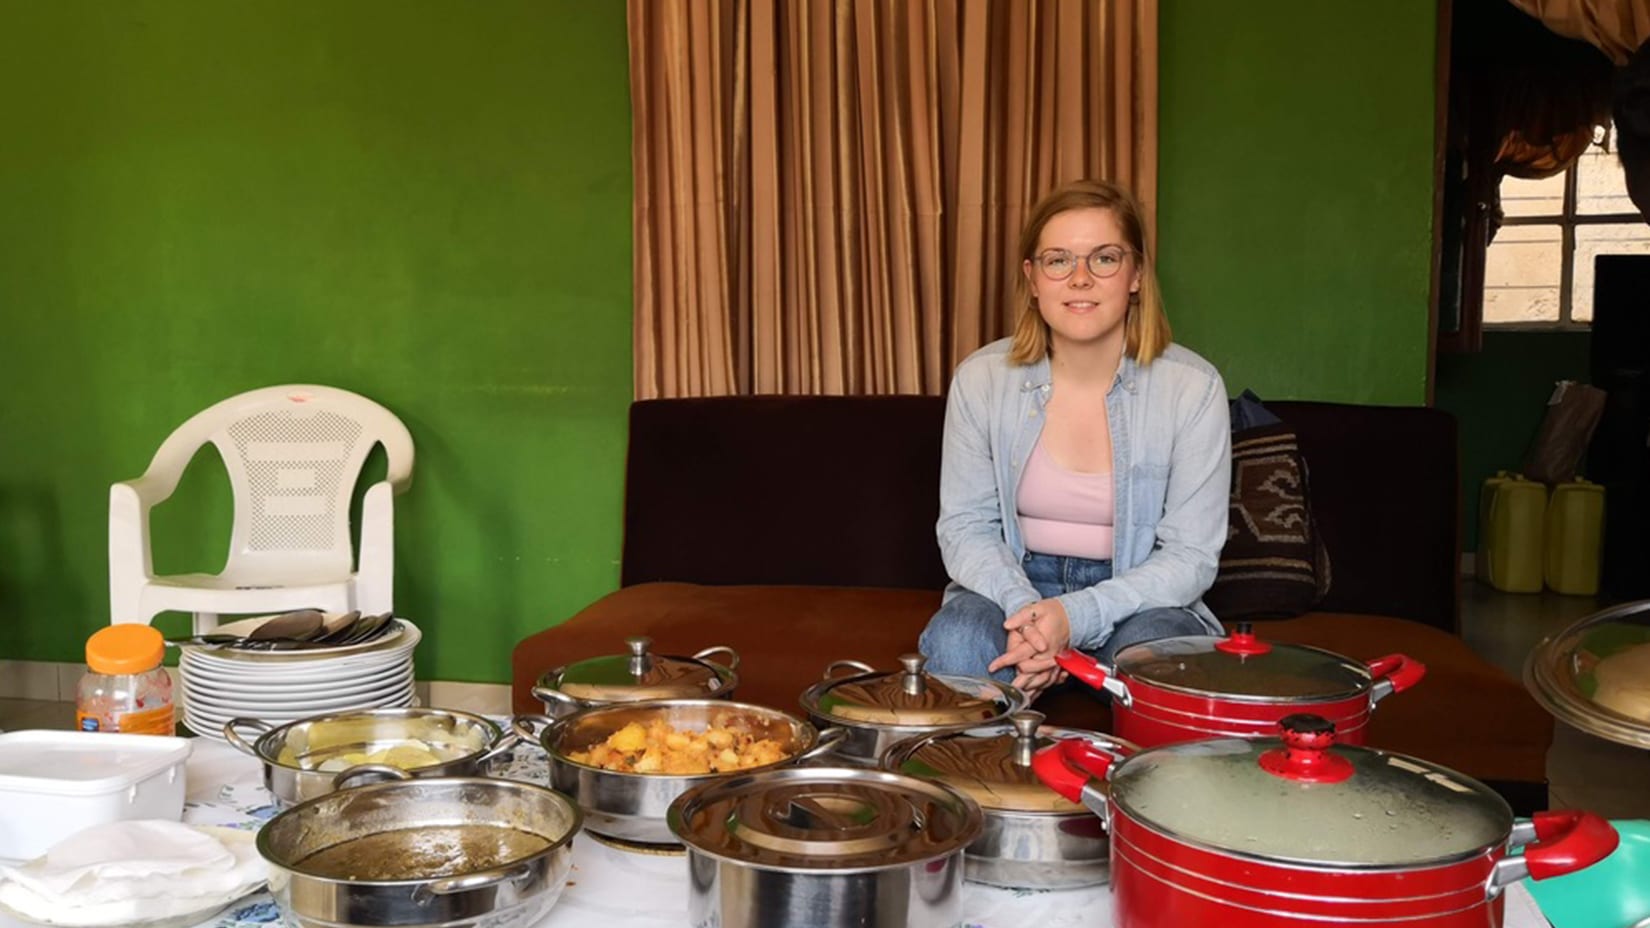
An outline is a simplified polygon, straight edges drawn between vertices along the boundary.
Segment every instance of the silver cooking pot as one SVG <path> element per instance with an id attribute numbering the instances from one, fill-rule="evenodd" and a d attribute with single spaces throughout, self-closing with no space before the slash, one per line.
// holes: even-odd
<path id="1" fill-rule="evenodd" d="M 1031 766 L 1035 752 L 1063 739 L 1081 739 L 1123 757 L 1137 752 L 1136 746 L 1108 735 L 1043 725 L 1044 715 L 1027 709 L 1014 713 L 1007 724 L 942 731 L 894 744 L 884 757 L 884 768 L 907 775 L 940 782 L 976 800 L 983 813 L 983 832 L 966 848 L 966 878 L 971 881 L 1012 888 L 1061 889 L 1104 884 L 1109 878 L 1110 845 L 1101 821 L 1082 805 L 1065 798 L 1041 781 Z"/>
<path id="2" fill-rule="evenodd" d="M 927 658 L 915 652 L 900 656 L 901 671 L 881 672 L 862 662 L 847 660 L 833 662 L 826 669 L 822 679 L 804 692 L 800 700 L 811 722 L 820 727 L 835 726 L 847 729 L 847 737 L 836 753 L 840 762 L 877 767 L 888 749 L 900 741 L 948 728 L 1005 722 L 1010 714 L 1026 707 L 1026 697 L 1014 687 L 983 677 L 930 674 L 923 669 Z M 838 675 L 846 669 L 854 673 Z"/>
<path id="3" fill-rule="evenodd" d="M 665 699 L 730 698 L 738 684 L 739 654 L 729 646 L 712 646 L 687 657 L 654 654 L 651 649 L 652 640 L 646 636 L 626 637 L 627 654 L 596 657 L 554 668 L 540 675 L 531 691 L 544 706 L 546 715 L 560 717 L 582 709 L 615 703 Z"/>
<path id="4" fill-rule="evenodd" d="M 491 760 L 516 745 L 518 737 L 481 716 L 450 710 L 419 708 L 356 711 L 308 718 L 277 727 L 258 719 L 235 718 L 224 724 L 224 735 L 231 744 L 262 762 L 265 786 L 282 806 L 289 806 L 332 792 L 337 774 L 355 765 L 338 761 L 350 754 L 370 754 L 415 743 L 424 745 L 444 761 L 409 769 L 414 777 L 483 776 Z M 248 741 L 241 728 L 258 732 L 255 741 Z"/>
<path id="5" fill-rule="evenodd" d="M 871 928 L 952 928 L 962 921 L 963 850 L 981 831 L 981 813 L 973 800 L 941 784 L 888 772 L 861 768 L 795 767 L 738 776 L 703 784 L 683 794 L 669 809 L 669 827 L 687 847 L 689 874 L 688 924 L 724 928 L 815 928 L 820 925 Z"/>
<path id="6" fill-rule="evenodd" d="M 750 772 L 812 761 L 831 752 L 845 735 L 841 730 L 819 732 L 810 724 L 781 711 L 757 705 L 716 700 L 663 700 L 590 707 L 559 719 L 531 715 L 517 716 L 511 725 L 520 737 L 539 743 L 547 753 L 551 786 L 573 797 L 585 812 L 585 828 L 592 833 L 626 842 L 661 845 L 677 844 L 666 822 L 666 812 L 677 797 L 694 786 Z M 701 732 L 713 726 L 748 732 L 757 737 L 778 739 L 788 755 L 782 762 L 744 770 L 687 775 L 619 772 L 570 760 L 568 754 L 588 750 L 632 722 L 645 725 L 659 719 L 680 732 Z"/>
<path id="7" fill-rule="evenodd" d="M 567 797 L 532 783 L 486 778 L 413 778 L 340 790 L 299 804 L 275 816 L 259 833 L 255 845 L 269 866 L 269 890 L 290 924 L 306 928 L 498 928 L 534 925 L 554 905 L 564 888 L 571 863 L 571 840 L 581 827 L 581 812 Z"/>

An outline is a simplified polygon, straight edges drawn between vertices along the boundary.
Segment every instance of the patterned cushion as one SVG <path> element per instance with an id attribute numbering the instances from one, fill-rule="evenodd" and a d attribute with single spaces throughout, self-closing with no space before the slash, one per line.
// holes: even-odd
<path id="1" fill-rule="evenodd" d="M 1288 425 L 1281 423 L 1246 429 L 1233 435 L 1231 500 L 1227 544 L 1223 547 L 1217 579 L 1203 600 L 1220 619 L 1290 617 L 1309 611 L 1330 588 L 1329 559 L 1312 518 L 1307 464 L 1299 450 L 1296 434 Z"/>

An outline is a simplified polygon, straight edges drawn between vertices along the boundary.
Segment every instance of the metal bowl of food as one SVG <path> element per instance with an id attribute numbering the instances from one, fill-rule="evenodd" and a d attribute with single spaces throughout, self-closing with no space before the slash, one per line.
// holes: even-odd
<path id="1" fill-rule="evenodd" d="M 871 767 L 879 766 L 886 751 L 897 742 L 943 729 L 999 723 L 1026 706 L 1025 696 L 1013 687 L 985 677 L 933 674 L 923 669 L 927 659 L 919 653 L 902 654 L 900 671 L 880 672 L 867 664 L 846 659 L 828 665 L 821 680 L 802 693 L 801 704 L 816 726 L 839 726 L 849 733 L 836 755 L 841 762 Z"/>
<path id="2" fill-rule="evenodd" d="M 260 830 L 255 846 L 269 865 L 269 890 L 289 922 L 305 928 L 481 928 L 487 926 L 535 924 L 558 901 L 571 865 L 571 840 L 581 827 L 581 810 L 565 796 L 535 784 L 490 778 L 411 778 L 345 789 L 303 802 L 278 814 Z"/>
<path id="3" fill-rule="evenodd" d="M 530 715 L 517 717 L 512 724 L 518 736 L 539 742 L 548 756 L 551 786 L 571 796 L 584 810 L 586 831 L 623 842 L 660 845 L 679 844 L 665 821 L 671 802 L 691 787 L 733 775 L 809 762 L 830 753 L 845 735 L 840 729 L 821 732 L 797 717 L 768 707 L 713 699 L 648 701 L 587 708 L 559 719 Z"/>
<path id="4" fill-rule="evenodd" d="M 232 745 L 263 763 L 265 785 L 281 805 L 293 805 L 333 791 L 336 774 L 358 765 L 384 765 L 409 771 L 415 778 L 483 775 L 490 760 L 517 744 L 518 737 L 479 715 L 425 707 L 358 711 L 307 718 L 277 727 L 258 719 L 236 718 L 224 724 L 224 735 Z M 248 741 L 241 729 L 256 731 L 255 741 Z"/>

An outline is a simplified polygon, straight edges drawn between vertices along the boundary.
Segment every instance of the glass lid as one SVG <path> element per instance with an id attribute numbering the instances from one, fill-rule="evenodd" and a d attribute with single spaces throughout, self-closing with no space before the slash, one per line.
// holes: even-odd
<path id="1" fill-rule="evenodd" d="M 1333 743 L 1333 725 L 1319 716 L 1296 714 L 1282 720 L 1283 739 L 1215 739 L 1164 746 L 1129 757 L 1113 769 L 1109 780 L 1113 810 L 1191 844 L 1263 860 L 1378 869 L 1430 864 L 1468 858 L 1507 840 L 1513 825 L 1512 812 L 1504 800 L 1477 781 L 1425 761 L 1381 751 Z"/>
<path id="2" fill-rule="evenodd" d="M 1032 770 L 1031 759 L 1037 751 L 1065 738 L 1082 738 L 1132 754 L 1137 747 L 1105 735 L 1043 725 L 1044 714 L 1023 709 L 1010 715 L 1008 723 L 935 733 L 903 741 L 889 750 L 887 767 L 907 775 L 940 782 L 973 798 L 985 810 L 1020 812 L 1088 815 L 1083 806 L 1064 798 L 1040 780 Z"/>
<path id="3" fill-rule="evenodd" d="M 734 655 L 730 648 L 714 648 L 703 650 L 691 658 L 658 655 L 651 652 L 651 638 L 638 636 L 625 638 L 630 654 L 604 656 L 576 662 L 546 673 L 539 683 L 541 687 L 560 691 L 567 696 L 588 702 L 605 703 L 670 698 L 705 698 L 715 696 L 732 687 L 735 679 L 732 668 L 738 664 L 734 656 L 726 667 L 705 659 L 719 652 Z"/>
<path id="4" fill-rule="evenodd" d="M 803 695 L 803 706 L 816 715 L 850 724 L 877 726 L 936 726 L 967 725 L 998 721 L 1024 706 L 1024 697 L 1012 687 L 987 678 L 930 674 L 923 670 L 926 659 L 922 654 L 910 653 L 900 656 L 902 670 L 884 674 L 858 662 L 837 662 L 827 672 L 849 665 L 864 672 L 839 679 L 829 678 L 811 688 Z"/>
<path id="5" fill-rule="evenodd" d="M 891 869 L 952 854 L 976 839 L 984 822 L 979 807 L 967 798 L 940 785 L 886 771 L 798 766 L 715 780 L 683 793 L 671 806 L 666 819 L 673 833 L 687 845 L 704 854 L 774 870 L 856 872 Z"/>
<path id="6" fill-rule="evenodd" d="M 1525 685 L 1537 701 L 1555 717 L 1589 734 L 1633 747 L 1650 748 L 1650 601 L 1638 601 L 1609 608 L 1585 617 L 1562 632 L 1544 639 L 1527 658 L 1524 671 Z"/>
<path id="7" fill-rule="evenodd" d="M 1253 635 L 1247 622 L 1238 624 L 1231 636 L 1183 636 L 1142 643 L 1124 648 L 1115 658 L 1117 673 L 1176 691 L 1234 699 L 1253 699 L 1257 701 L 1317 701 L 1353 697 L 1372 688 L 1372 677 L 1366 665 L 1330 652 L 1311 647 L 1262 641 Z"/>

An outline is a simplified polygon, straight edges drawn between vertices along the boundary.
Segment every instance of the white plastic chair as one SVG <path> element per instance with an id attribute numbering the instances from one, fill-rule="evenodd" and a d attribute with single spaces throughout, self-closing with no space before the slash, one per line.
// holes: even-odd
<path id="1" fill-rule="evenodd" d="M 414 455 L 411 436 L 397 417 L 373 401 L 339 388 L 284 384 L 233 396 L 193 416 L 165 440 L 142 477 L 112 485 L 110 495 L 109 556 L 111 623 L 149 623 L 160 611 L 192 612 L 196 635 L 215 628 L 219 615 L 271 612 L 308 608 L 376 614 L 393 610 L 393 500 L 410 485 Z M 150 509 L 170 496 L 195 452 L 208 441 L 216 446 L 228 470 L 235 504 L 228 562 L 221 574 L 154 576 L 149 527 Z M 368 488 L 363 501 L 359 569 L 353 566 L 349 518 L 351 497 L 363 463 L 373 446 L 382 443 L 388 457 L 386 478 Z"/>

